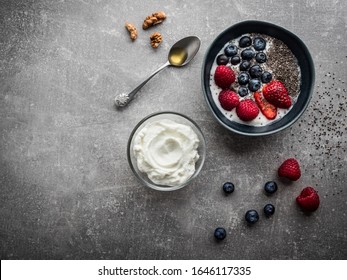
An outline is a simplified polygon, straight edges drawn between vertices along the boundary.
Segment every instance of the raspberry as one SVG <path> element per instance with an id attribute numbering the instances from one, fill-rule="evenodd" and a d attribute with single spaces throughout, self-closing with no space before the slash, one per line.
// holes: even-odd
<path id="1" fill-rule="evenodd" d="M 229 89 L 225 89 L 227 90 L 222 90 L 219 94 L 218 98 L 221 105 L 224 110 L 230 111 L 234 108 L 239 104 L 239 96 L 233 91 Z"/>
<path id="2" fill-rule="evenodd" d="M 240 102 L 236 109 L 236 112 L 239 118 L 244 121 L 250 121 L 256 118 L 259 113 L 259 110 L 255 102 L 250 99 L 245 99 Z"/>
<path id="3" fill-rule="evenodd" d="M 300 167 L 298 161 L 294 158 L 288 158 L 290 159 L 285 160 L 279 168 L 278 171 L 278 175 L 281 177 L 285 177 L 293 181 L 294 181 L 298 180 L 301 176 L 301 172 Z"/>
<path id="4" fill-rule="evenodd" d="M 298 204 L 303 210 L 307 211 L 312 212 L 318 209 L 320 202 L 319 196 L 317 192 L 313 187 L 309 186 L 303 189 L 300 194 L 296 199 L 296 200 Z"/>
<path id="5" fill-rule="evenodd" d="M 231 84 L 234 83 L 235 79 L 235 74 L 233 70 L 231 68 L 224 65 L 219 65 L 216 69 L 214 76 L 215 81 L 216 85 L 224 89 L 230 88 Z"/>

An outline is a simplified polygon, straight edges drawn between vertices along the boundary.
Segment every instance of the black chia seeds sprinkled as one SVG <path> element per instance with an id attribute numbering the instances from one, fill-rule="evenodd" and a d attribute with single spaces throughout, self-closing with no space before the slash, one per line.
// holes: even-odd
<path id="1" fill-rule="evenodd" d="M 262 35 L 267 42 L 272 44 L 268 51 L 268 59 L 264 66 L 266 68 L 273 74 L 273 78 L 280 81 L 284 84 L 287 89 L 290 96 L 294 97 L 298 95 L 300 91 L 301 76 L 299 66 L 296 58 L 289 48 L 280 40 L 266 35 Z"/>

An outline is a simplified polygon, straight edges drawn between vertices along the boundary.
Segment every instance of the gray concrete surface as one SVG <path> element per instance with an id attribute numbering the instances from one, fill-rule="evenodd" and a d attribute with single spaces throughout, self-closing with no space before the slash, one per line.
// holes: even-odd
<path id="1" fill-rule="evenodd" d="M 270 1 L 266 0 L 244 1 L 88 1 L 20 1 L 0 0 L 0 165 L 0 259 L 347 259 L 347 218 L 346 125 L 347 1 Z M 275 135 L 258 138 L 242 137 L 228 132 L 214 120 L 203 98 L 200 83 L 200 73 L 204 53 L 211 42 L 221 31 L 233 24 L 246 19 L 264 20 L 283 26 L 301 37 L 311 51 L 316 67 L 316 82 L 313 100 L 302 118 L 289 129 Z M 190 186 L 175 192 L 162 193 L 140 186 L 127 164 L 126 145 L 132 128 L 146 115 L 162 110 L 172 110 L 188 115 L 201 126 L 207 140 L 207 159 L 201 174 Z M 113 108 L 113 98 L 118 93 L 130 90 L 142 79 L 165 61 L 171 44 L 187 35 L 198 35 L 202 40 L 201 50 L 191 64 L 181 69 L 166 69 L 147 84 L 138 97 L 126 110 L 118 111 Z M 302 179 L 289 185 L 279 180 L 279 191 L 272 197 L 265 196 L 261 189 L 265 182 L 276 178 L 277 167 L 285 158 L 298 157 L 303 170 Z M 312 215 L 304 215 L 295 204 L 295 197 L 307 184 L 316 187 L 321 197 L 321 207 Z M 276 205 L 276 214 L 269 220 L 262 215 L 259 223 L 250 229 L 242 219 L 249 208 L 261 209 L 268 201 Z M 144 32 L 140 27 L 145 16 L 157 10 L 164 10 L 169 16 L 164 23 Z M 156 51 L 149 46 L 149 34 L 155 31 L 162 32 L 165 41 Z M 131 21 L 139 27 L 139 38 L 132 43 L 124 27 L 124 21 Z M 229 179 L 236 184 L 236 192 L 227 198 L 221 193 L 221 184 Z M 218 225 L 227 228 L 228 236 L 221 244 L 214 241 L 213 231 Z"/>

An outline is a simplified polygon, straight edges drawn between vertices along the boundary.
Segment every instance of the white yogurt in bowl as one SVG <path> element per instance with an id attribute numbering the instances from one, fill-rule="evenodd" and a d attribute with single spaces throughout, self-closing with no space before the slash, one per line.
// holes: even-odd
<path id="1" fill-rule="evenodd" d="M 131 169 L 139 180 L 144 184 L 154 189 L 164 191 L 175 190 L 183 187 L 190 183 L 199 173 L 204 163 L 206 146 L 204 138 L 196 123 L 187 117 L 178 113 L 170 112 L 161 112 L 149 116 L 143 119 L 134 129 L 129 139 L 128 146 L 128 159 Z"/>
<path id="2" fill-rule="evenodd" d="M 156 184 L 172 186 L 180 185 L 189 179 L 195 173 L 195 164 L 199 157 L 198 151 L 199 141 L 198 137 L 191 127 L 187 125 L 181 124 L 169 119 L 163 119 L 148 124 L 141 129 L 135 136 L 134 141 L 133 151 L 137 161 L 138 169 L 142 172 L 146 173 L 150 180 Z"/>

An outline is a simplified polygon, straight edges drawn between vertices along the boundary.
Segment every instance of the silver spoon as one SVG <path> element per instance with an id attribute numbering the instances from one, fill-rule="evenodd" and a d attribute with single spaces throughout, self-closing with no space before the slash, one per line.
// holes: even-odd
<path id="1" fill-rule="evenodd" d="M 119 95 L 115 98 L 115 105 L 118 107 L 123 107 L 130 103 L 130 102 L 135 96 L 138 91 L 154 76 L 163 69 L 168 66 L 182 67 L 189 63 L 194 57 L 198 51 L 200 47 L 201 42 L 199 38 L 195 36 L 190 36 L 182 39 L 175 43 L 171 48 L 168 55 L 168 61 L 163 65 L 156 70 L 152 74 L 133 90 L 129 93 L 123 93 Z"/>

